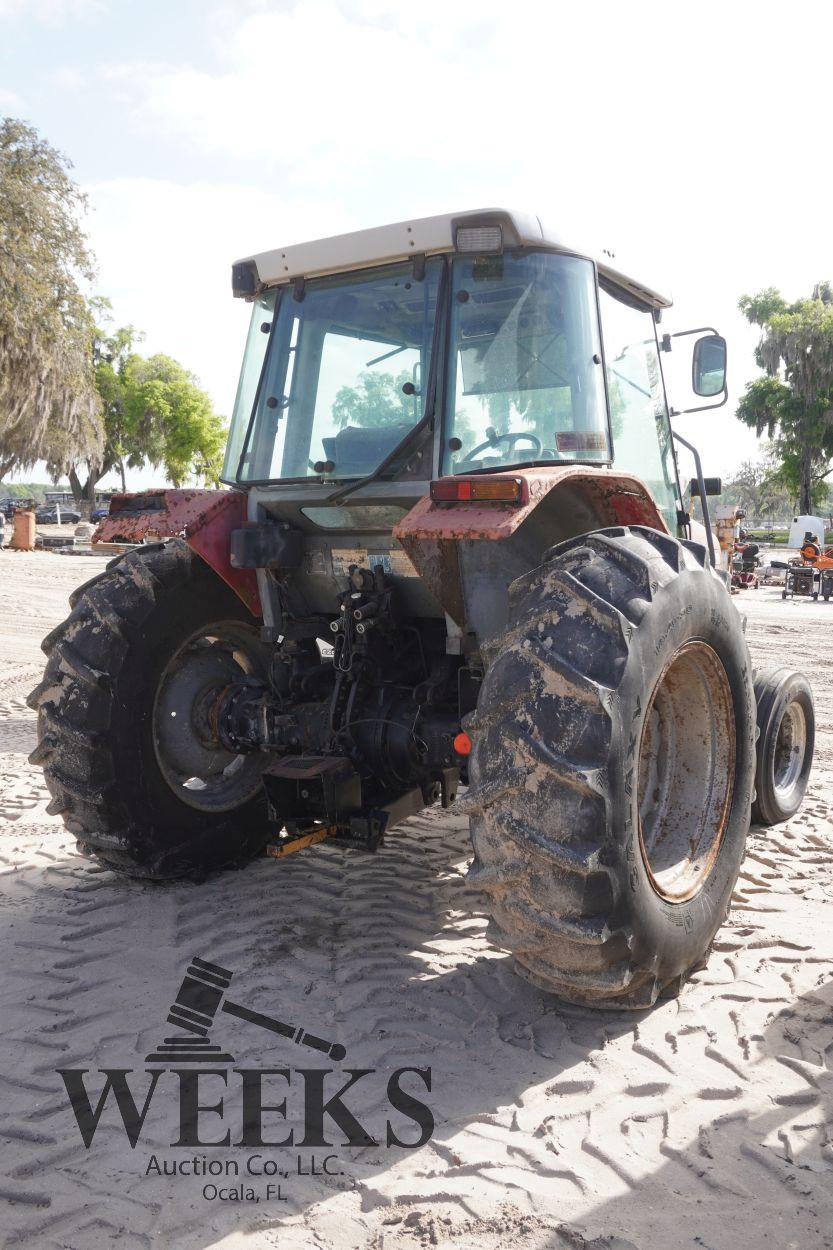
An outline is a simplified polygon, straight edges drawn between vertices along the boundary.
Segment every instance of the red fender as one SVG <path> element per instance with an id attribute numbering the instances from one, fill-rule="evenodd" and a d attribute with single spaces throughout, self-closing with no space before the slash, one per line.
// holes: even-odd
<path id="1" fill-rule="evenodd" d="M 522 479 L 521 501 L 517 503 L 435 503 L 428 496 L 421 499 L 393 529 L 393 533 L 444 610 L 460 625 L 465 621 L 458 559 L 458 547 L 461 540 L 503 541 L 509 539 L 547 496 L 564 486 L 578 492 L 589 506 L 598 526 L 643 525 L 668 533 L 668 527 L 647 487 L 636 476 L 602 467 L 562 464 L 554 467 L 539 467 L 488 474 L 488 480 Z"/>
<path id="2" fill-rule="evenodd" d="M 262 617 L 262 611 L 255 572 L 250 569 L 234 569 L 230 563 L 230 532 L 246 524 L 246 495 L 236 490 L 189 490 L 163 489 L 141 493 L 116 494 L 111 499 L 109 515 L 101 522 L 93 537 L 93 542 L 116 542 L 139 543 L 144 541 L 179 536 L 230 586 L 255 617 Z"/>

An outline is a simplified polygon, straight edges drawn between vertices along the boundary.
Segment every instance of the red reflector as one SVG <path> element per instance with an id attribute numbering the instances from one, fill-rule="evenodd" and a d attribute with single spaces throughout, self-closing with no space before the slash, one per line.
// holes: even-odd
<path id="1" fill-rule="evenodd" d="M 524 481 L 520 478 L 487 477 L 466 479 L 449 477 L 433 481 L 430 486 L 430 496 L 433 502 L 481 502 L 522 503 L 524 499 Z"/>
<path id="2" fill-rule="evenodd" d="M 460 732 L 454 739 L 453 746 L 456 753 L 463 756 L 468 756 L 471 752 L 473 744 L 468 734 L 464 732 Z"/>
<path id="3" fill-rule="evenodd" d="M 430 485 L 430 496 L 432 501 L 441 502 L 455 502 L 459 499 L 458 492 L 460 484 L 453 479 L 443 479 L 445 480 L 432 481 Z"/>

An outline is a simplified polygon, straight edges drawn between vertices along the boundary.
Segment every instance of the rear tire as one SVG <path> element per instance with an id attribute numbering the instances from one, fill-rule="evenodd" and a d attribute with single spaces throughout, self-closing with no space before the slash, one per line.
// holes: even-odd
<path id="1" fill-rule="evenodd" d="M 268 838 L 265 797 L 259 776 L 258 757 L 247 757 L 239 774 L 232 756 L 218 745 L 205 746 L 194 733 L 181 749 L 180 782 L 160 747 L 159 722 L 178 725 L 193 718 L 180 682 L 183 672 L 192 679 L 185 694 L 236 678 L 242 655 L 265 661 L 256 622 L 240 600 L 181 539 L 134 550 L 73 594 L 71 615 L 42 642 L 48 658 L 44 679 L 27 700 L 38 712 L 39 743 L 29 760 L 42 766 L 52 798 L 48 811 L 62 814 L 68 829 L 77 836 L 79 850 L 128 875 L 154 880 L 192 876 L 245 861 L 258 851 Z M 202 764 L 209 783 L 200 780 Z"/>
<path id="2" fill-rule="evenodd" d="M 513 952 L 520 975 L 568 1000 L 596 1007 L 641 1008 L 678 989 L 687 974 L 701 965 L 728 908 L 749 828 L 754 766 L 754 701 L 749 658 L 739 616 L 703 548 L 640 526 L 597 531 L 556 546 L 539 567 L 510 586 L 510 629 L 495 645 L 472 723 L 471 787 L 467 798 L 475 855 L 469 879 L 492 897 L 492 940 Z"/>
<path id="3" fill-rule="evenodd" d="M 755 798 L 752 809 L 752 821 L 765 826 L 771 826 L 788 820 L 797 812 L 805 796 L 814 754 L 815 721 L 813 696 L 808 682 L 802 673 L 784 667 L 756 674 L 754 686 L 757 708 L 758 739 L 756 749 Z"/>

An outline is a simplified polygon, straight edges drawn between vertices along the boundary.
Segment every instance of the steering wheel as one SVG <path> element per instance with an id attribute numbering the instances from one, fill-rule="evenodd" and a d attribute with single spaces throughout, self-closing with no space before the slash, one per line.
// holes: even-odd
<path id="1" fill-rule="evenodd" d="M 472 462 L 477 455 L 488 449 L 493 449 L 503 442 L 508 443 L 512 448 L 519 440 L 527 440 L 532 444 L 533 458 L 537 458 L 541 450 L 541 442 L 533 433 L 519 431 L 500 434 L 492 431 L 486 440 L 472 449 L 462 461 L 458 462 L 457 468 Z"/>

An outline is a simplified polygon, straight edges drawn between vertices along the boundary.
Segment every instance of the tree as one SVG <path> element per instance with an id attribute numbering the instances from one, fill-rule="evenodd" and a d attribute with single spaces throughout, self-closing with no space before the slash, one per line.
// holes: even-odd
<path id="1" fill-rule="evenodd" d="M 337 392 L 332 408 L 333 421 L 337 428 L 342 429 L 349 425 L 361 427 L 379 428 L 403 425 L 414 426 L 422 415 L 424 399 L 418 391 L 414 396 L 405 392 L 402 387 L 412 382 L 411 374 L 404 371 L 398 375 L 382 372 L 363 371 L 359 376 L 357 387 L 342 386 Z M 473 444 L 474 433 L 467 415 L 461 410 L 455 414 L 454 429 L 456 436 L 469 443 L 468 451 Z"/>
<path id="2" fill-rule="evenodd" d="M 205 392 L 199 388 L 195 378 L 176 361 L 162 354 L 143 359 L 133 349 L 139 336 L 131 325 L 110 331 L 98 329 L 94 345 L 95 378 L 102 410 L 104 438 L 100 454 L 73 465 L 68 475 L 76 500 L 93 504 L 97 482 L 114 468 L 118 468 L 125 488 L 125 467 L 140 468 L 148 461 L 156 468 L 163 465 L 167 478 L 177 487 L 194 475 L 211 484 L 218 484 L 226 430 Z M 100 320 L 109 320 L 109 302 L 103 300 L 95 301 Z M 81 480 L 82 466 L 86 481 Z"/>
<path id="3" fill-rule="evenodd" d="M 209 397 L 198 385 L 195 378 L 176 361 L 165 355 L 155 355 L 147 359 L 132 354 L 126 361 L 123 374 L 125 393 L 125 449 L 129 468 L 139 467 L 146 459 L 155 467 L 163 466 L 169 480 L 176 486 L 181 486 L 191 476 L 199 477 L 209 484 L 218 485 L 227 428 L 215 412 Z"/>
<path id="4" fill-rule="evenodd" d="M 765 459 L 743 462 L 724 485 L 720 502 L 741 507 L 747 513 L 747 524 L 757 521 L 772 521 L 785 518 L 791 512 L 791 497 L 780 479 L 780 464 L 771 446 Z"/>
<path id="5" fill-rule="evenodd" d="M 138 337 L 132 326 L 109 330 L 109 302 L 85 299 L 78 282 L 93 277 L 93 259 L 78 220 L 87 202 L 68 174 L 69 162 L 25 123 L 7 118 L 0 121 L 0 479 L 13 468 L 24 469 L 43 459 L 52 478 L 68 473 L 76 500 L 93 504 L 97 482 L 114 468 L 132 467 L 163 465 L 169 479 L 179 486 L 192 474 L 216 483 L 224 439 L 224 426 L 196 381 L 178 362 L 161 355 L 144 360 L 133 351 Z"/>
<path id="6" fill-rule="evenodd" d="M 412 381 L 410 374 L 404 371 L 398 375 L 382 372 L 363 371 L 359 376 L 357 387 L 342 386 L 337 392 L 332 408 L 333 422 L 340 429 L 350 424 L 363 427 L 379 428 L 414 423 L 414 398 L 403 391 L 402 387 Z"/>
<path id="7" fill-rule="evenodd" d="M 13 467 L 26 469 L 42 458 L 57 475 L 80 455 L 98 455 L 101 437 L 91 355 L 92 320 L 78 280 L 92 276 L 93 260 L 78 220 L 86 200 L 68 174 L 69 162 L 24 122 L 7 118 L 0 120 L 0 479 Z"/>
<path id="8" fill-rule="evenodd" d="M 827 520 L 827 529 L 833 529 L 833 483 L 827 481 L 825 484 L 826 491 L 826 495 L 822 501 L 821 506 L 823 509 L 823 514 Z"/>
<path id="9" fill-rule="evenodd" d="M 125 397 L 123 379 L 124 369 L 136 343 L 143 337 L 132 325 L 110 330 L 111 302 L 98 296 L 89 302 L 96 321 L 96 329 L 92 346 L 94 374 L 103 424 L 103 440 L 100 457 L 88 457 L 87 487 L 81 487 L 74 464 L 72 470 L 76 480 L 73 490 L 79 502 L 89 495 L 92 502 L 96 482 L 114 468 L 118 468 L 121 478 L 122 490 L 126 490 L 125 475 L 126 438 L 125 419 Z"/>
<path id="10" fill-rule="evenodd" d="M 756 361 L 767 374 L 749 384 L 738 406 L 737 416 L 760 435 L 766 430 L 780 462 L 778 474 L 783 484 L 795 494 L 799 513 L 812 514 L 815 497 L 826 494 L 823 484 L 833 461 L 833 291 L 829 283 L 819 283 L 811 297 L 789 305 L 775 288 L 767 288 L 754 297 L 743 296 L 738 305 L 750 323 L 760 326 L 763 334 L 756 350 Z"/>

